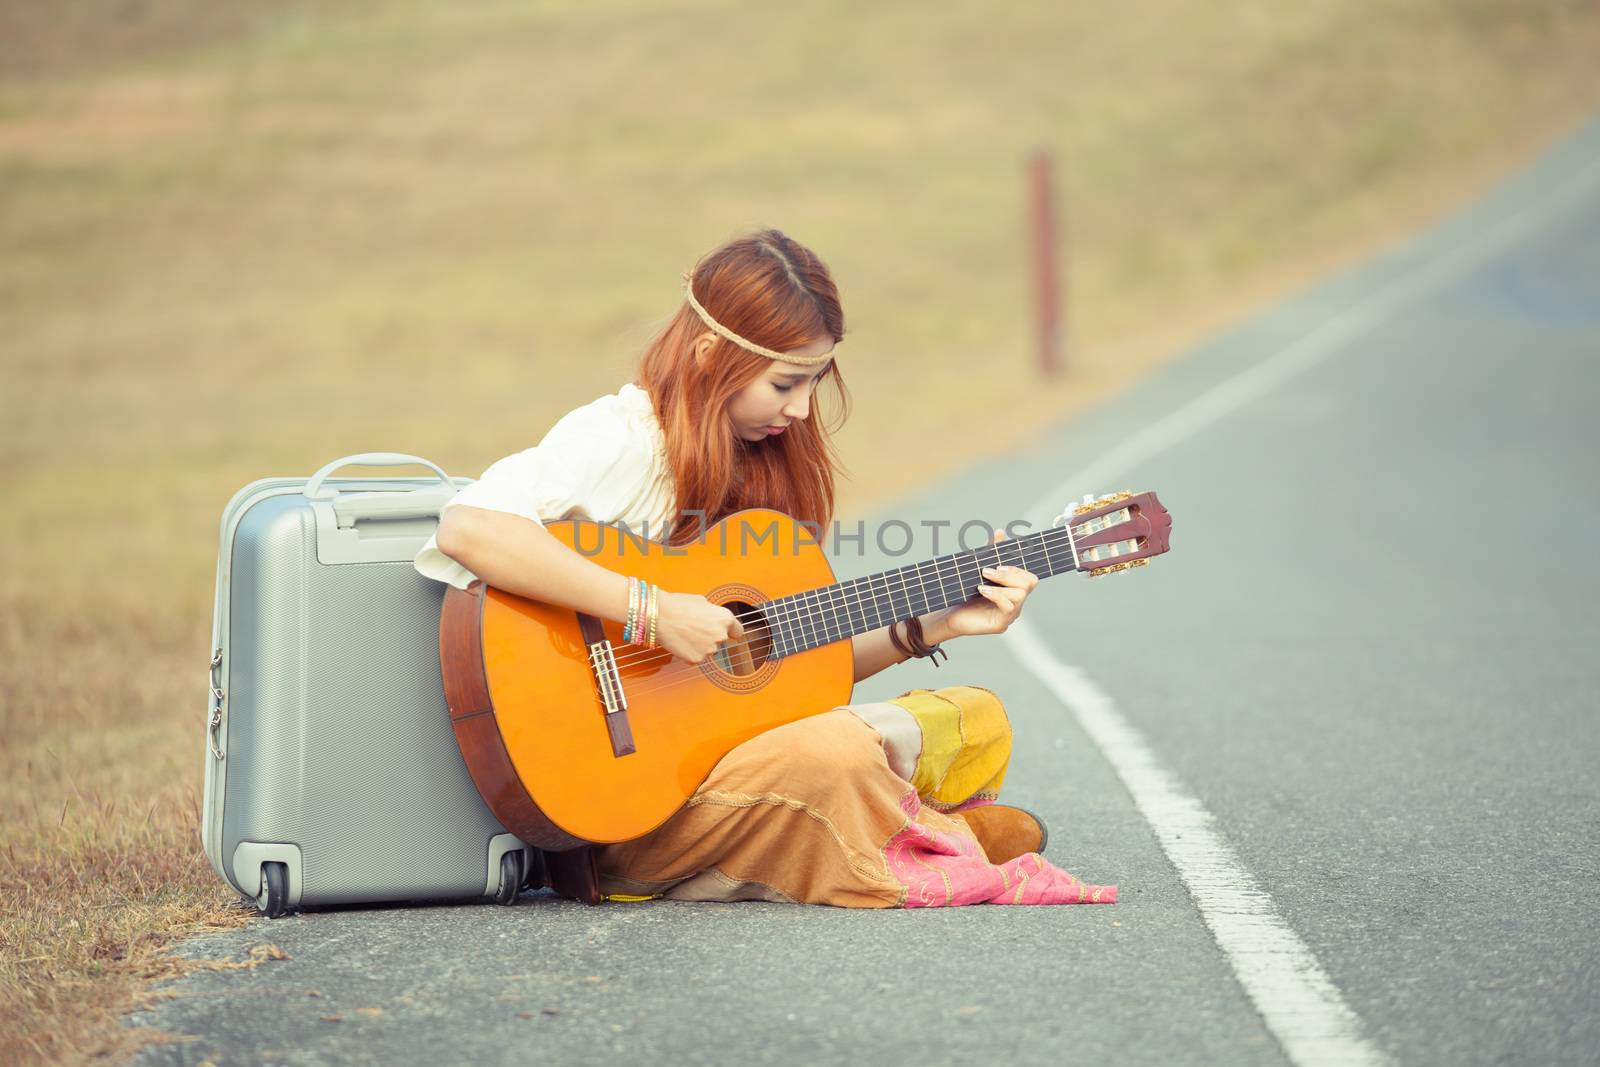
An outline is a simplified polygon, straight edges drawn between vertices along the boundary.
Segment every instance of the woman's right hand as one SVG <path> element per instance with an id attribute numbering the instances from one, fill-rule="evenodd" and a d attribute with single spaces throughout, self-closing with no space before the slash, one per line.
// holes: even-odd
<path id="1" fill-rule="evenodd" d="M 744 630 L 732 612 L 700 595 L 659 590 L 657 610 L 657 643 L 679 658 L 691 663 L 701 663 L 715 653 L 722 642 L 743 639 Z"/>

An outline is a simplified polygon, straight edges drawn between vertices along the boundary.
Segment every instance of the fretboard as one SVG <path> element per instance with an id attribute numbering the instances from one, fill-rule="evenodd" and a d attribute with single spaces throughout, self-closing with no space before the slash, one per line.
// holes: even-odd
<path id="1" fill-rule="evenodd" d="M 928 561 L 778 598 L 760 605 L 773 631 L 772 658 L 782 658 L 973 599 L 982 580 L 981 569 L 998 564 L 1019 566 L 1042 578 L 1078 569 L 1065 527 L 1054 527 L 972 550 L 953 553 Z"/>

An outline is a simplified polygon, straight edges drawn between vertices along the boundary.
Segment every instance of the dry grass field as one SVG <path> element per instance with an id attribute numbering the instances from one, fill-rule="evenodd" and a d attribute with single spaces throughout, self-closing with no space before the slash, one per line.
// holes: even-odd
<path id="1" fill-rule="evenodd" d="M 1109 391 L 1209 329 L 1445 212 L 1558 134 L 1600 101 L 1600 9 L 1586 0 L 1162 0 L 960 8 L 907 3 L 759 5 L 731 1 L 206 3 L 190 0 L 24 2 L 0 8 L 0 517 L 8 554 L 0 584 L 0 1052 L 5 1063 L 80 1061 L 127 1048 L 116 1018 L 175 964 L 161 950 L 177 934 L 244 918 L 201 856 L 196 831 L 217 516 L 234 489 L 259 476 L 306 473 L 339 454 L 380 449 L 421 453 L 464 475 L 534 441 L 557 415 L 625 381 L 639 348 L 679 299 L 679 274 L 714 244 L 755 225 L 777 225 L 822 253 L 841 286 L 850 334 L 837 352 L 856 404 L 839 442 L 854 473 L 842 506 L 853 515 Z M 1057 155 L 1066 217 L 1072 371 L 1054 383 L 1034 379 L 1022 221 L 1024 156 L 1039 145 Z M 907 430 L 921 441 L 923 462 L 903 462 Z"/>

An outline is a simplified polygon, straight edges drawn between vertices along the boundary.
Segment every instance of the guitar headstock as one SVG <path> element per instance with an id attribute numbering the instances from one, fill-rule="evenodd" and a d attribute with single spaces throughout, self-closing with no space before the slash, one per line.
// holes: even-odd
<path id="1" fill-rule="evenodd" d="M 1093 577 L 1145 565 L 1151 557 L 1169 551 L 1171 517 L 1152 492 L 1139 493 L 1119 492 L 1095 499 L 1090 497 L 1064 511 L 1052 525 L 1067 527 L 1080 569 Z"/>

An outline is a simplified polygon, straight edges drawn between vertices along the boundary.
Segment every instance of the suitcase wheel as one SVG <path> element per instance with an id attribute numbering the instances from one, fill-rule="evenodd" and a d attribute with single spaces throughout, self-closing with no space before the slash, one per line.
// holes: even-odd
<path id="1" fill-rule="evenodd" d="M 519 850 L 503 853 L 501 861 L 500 883 L 495 898 L 497 904 L 510 905 L 515 902 L 522 886 L 524 875 L 524 854 Z"/>
<path id="2" fill-rule="evenodd" d="M 288 877 L 286 865 L 281 862 L 268 862 L 262 863 L 262 885 L 260 893 L 256 898 L 257 907 L 267 918 L 277 918 L 284 913 L 288 900 Z"/>

